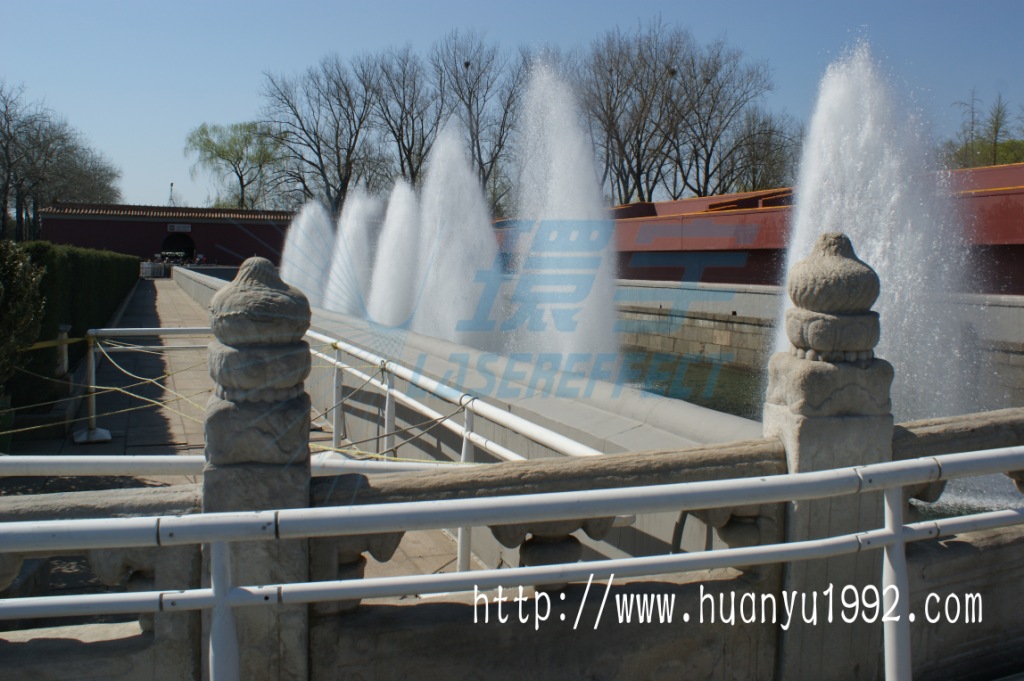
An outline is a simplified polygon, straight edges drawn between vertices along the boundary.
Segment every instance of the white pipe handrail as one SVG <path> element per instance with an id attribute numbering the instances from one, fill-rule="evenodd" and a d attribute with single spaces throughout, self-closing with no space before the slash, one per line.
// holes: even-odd
<path id="1" fill-rule="evenodd" d="M 286 509 L 271 511 L 218 513 L 177 516 L 83 520 L 20 521 L 0 524 L 0 552 L 72 550 L 122 546 L 161 546 L 261 539 L 286 539 L 383 533 L 465 526 L 500 525 L 538 521 L 562 520 L 678 510 L 694 510 L 774 503 L 861 493 L 957 477 L 1024 469 L 1024 446 L 1020 446 L 817 472 L 582 491 L 337 507 Z"/>
<path id="2" fill-rule="evenodd" d="M 902 486 L 939 480 L 1024 469 L 1024 446 L 809 473 L 577 492 L 340 507 L 162 517 L 0 523 L 0 552 L 24 552 L 208 543 L 214 547 L 210 573 L 226 576 L 226 542 L 370 534 L 451 527 L 460 527 L 459 570 L 468 565 L 469 527 L 741 506 L 883 491 L 885 527 L 856 534 L 782 545 L 658 557 L 656 567 L 643 558 L 500 571 L 493 584 L 560 583 L 615 570 L 625 577 L 715 565 L 721 567 L 840 555 L 867 549 L 883 548 L 883 594 L 891 587 L 907 591 L 905 544 L 955 528 L 959 531 L 1024 524 L 1024 510 L 1013 510 L 904 525 Z M 394 454 L 394 407 L 398 401 L 463 436 L 463 462 L 474 445 L 501 458 L 524 458 L 473 432 L 474 413 L 565 456 L 597 456 L 599 451 L 373 353 L 312 330 L 305 335 L 334 349 L 334 358 L 311 348 L 311 353 L 334 367 L 335 429 L 343 420 L 339 371 L 347 371 L 385 394 L 383 451 Z M 9 617 L 14 608 L 60 609 L 63 597 L 72 608 L 130 607 L 129 612 L 176 609 L 213 608 L 214 619 L 226 622 L 210 639 L 211 674 L 237 679 L 237 655 L 231 607 L 259 603 L 285 603 L 371 597 L 375 580 L 251 587 L 232 585 L 229 579 L 213 579 L 211 588 L 172 593 L 131 594 L 147 604 L 141 609 L 137 600 L 95 599 L 89 604 L 75 596 L 0 601 L 0 620 Z M 209 327 L 170 329 L 93 329 L 88 332 L 89 431 L 77 441 L 100 441 L 107 434 L 96 429 L 94 346 L 101 338 L 209 334 Z M 894 679 L 910 678 L 909 607 L 906 599 L 891 604 L 901 619 L 884 623 L 886 677 Z M 410 581 L 381 586 L 378 595 L 406 595 L 434 581 L 446 583 L 442 591 L 463 590 L 489 584 L 490 574 L 396 578 Z M 465 411 L 464 425 L 459 425 L 394 387 L 397 377 Z M 340 361 L 340 351 L 381 368 L 383 381 Z M 227 656 L 214 662 L 214 647 Z"/>
<path id="3" fill-rule="evenodd" d="M 208 345 L 194 344 L 186 345 L 146 345 L 124 346 L 113 346 L 103 345 L 103 351 L 108 354 L 119 353 L 145 351 L 155 351 L 157 350 L 161 352 L 168 351 L 201 350 L 208 350 Z"/>
<path id="4" fill-rule="evenodd" d="M 51 455 L 1 455 L 0 460 L 0 477 L 85 476 L 202 476 L 206 458 L 201 455 L 87 455 L 83 456 Z M 368 474 L 425 471 L 479 464 L 464 464 L 460 462 L 408 461 L 386 461 L 343 458 L 333 452 L 313 455 L 310 459 L 311 474 L 315 477 L 325 477 L 351 473 Z"/>
<path id="5" fill-rule="evenodd" d="M 470 393 L 462 392 L 395 362 L 358 347 L 315 331 L 307 331 L 306 336 L 359 358 L 392 374 L 456 406 L 462 406 L 478 415 L 566 456 L 601 456 L 602 452 L 488 403 Z"/>
<path id="6" fill-rule="evenodd" d="M 207 336 L 212 335 L 212 327 L 154 327 L 146 328 L 142 327 L 134 328 L 99 328 L 89 329 L 85 335 L 100 338 L 167 336 Z"/>
<path id="7" fill-rule="evenodd" d="M 325 354 L 311 349 L 311 354 L 340 369 L 347 371 L 360 380 L 377 388 L 382 392 L 387 392 L 404 405 L 409 407 L 429 420 L 437 423 L 461 437 L 467 437 L 467 432 L 464 426 L 451 419 L 444 419 L 444 415 L 395 388 L 388 388 L 386 384 L 355 368 Z M 500 459 L 507 461 L 526 460 L 525 457 L 481 435 L 470 430 L 468 436 L 474 445 Z M 341 402 L 340 389 L 335 387 L 335 403 Z M 341 412 L 336 409 L 335 415 Z M 337 424 L 334 429 L 339 430 Z"/>
<path id="8" fill-rule="evenodd" d="M 613 575 L 624 578 L 676 572 L 705 570 L 825 558 L 867 550 L 883 549 L 896 541 L 895 534 L 883 528 L 869 531 L 820 539 L 689 553 L 602 560 L 541 566 L 482 570 L 468 574 L 459 572 L 284 584 L 236 586 L 227 598 L 231 606 L 282 605 L 340 600 L 397 597 L 415 594 L 444 593 L 513 586 L 597 579 Z M 203 589 L 21 598 L 0 601 L 0 620 L 25 618 L 196 610 L 211 608 L 215 602 L 212 589 Z M 1024 524 L 1024 510 L 983 512 L 964 518 L 946 518 L 915 523 L 903 526 L 903 541 L 913 542 L 964 531 L 962 521 L 970 519 L 971 530 Z"/>

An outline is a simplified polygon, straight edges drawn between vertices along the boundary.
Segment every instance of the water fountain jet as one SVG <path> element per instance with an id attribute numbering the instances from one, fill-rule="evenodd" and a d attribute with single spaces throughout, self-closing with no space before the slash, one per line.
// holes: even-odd
<path id="1" fill-rule="evenodd" d="M 883 333 L 877 352 L 897 368 L 892 392 L 895 417 L 900 420 L 970 412 L 975 386 L 970 384 L 975 353 L 963 350 L 962 321 L 951 295 L 962 290 L 967 247 L 962 227 L 932 158 L 921 120 L 898 102 L 893 90 L 880 73 L 866 44 L 860 44 L 846 57 L 831 65 L 823 78 L 801 160 L 786 271 L 807 255 L 818 234 L 839 230 L 851 236 L 861 258 L 878 272 L 883 285 L 876 309 L 881 314 Z M 786 348 L 785 334 L 779 331 L 777 349 Z"/>

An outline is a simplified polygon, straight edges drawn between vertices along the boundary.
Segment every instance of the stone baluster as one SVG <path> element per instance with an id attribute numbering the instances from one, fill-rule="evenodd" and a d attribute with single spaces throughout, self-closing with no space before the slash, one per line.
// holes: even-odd
<path id="1" fill-rule="evenodd" d="M 795 306 L 785 314 L 785 329 L 792 346 L 790 353 L 777 353 L 770 359 L 767 397 L 764 412 L 764 435 L 783 441 L 790 472 L 810 472 L 890 461 L 892 456 L 893 423 L 890 398 L 893 369 L 889 363 L 873 356 L 880 332 L 878 314 L 869 310 L 881 290 L 877 274 L 857 257 L 847 236 L 832 232 L 820 236 L 808 258 L 797 263 L 790 272 L 788 291 Z M 882 626 L 863 624 L 804 625 L 795 617 L 795 624 L 782 635 L 781 678 L 877 678 Z M 883 524 L 881 494 L 865 494 L 790 503 L 787 510 L 786 535 L 788 541 L 808 540 L 878 528 Z M 844 586 L 851 585 L 860 590 L 869 584 L 877 586 L 881 580 L 881 555 L 875 551 L 821 560 L 795 562 L 786 565 L 783 589 L 811 596 L 816 591 L 820 607 L 823 592 L 831 585 L 836 603 Z"/>
<path id="2" fill-rule="evenodd" d="M 209 369 L 216 386 L 206 412 L 206 464 L 203 483 L 203 512 L 245 511 L 308 507 L 310 501 L 309 436 L 310 400 L 302 384 L 310 370 L 309 346 L 302 339 L 310 324 L 310 307 L 303 293 L 281 281 L 273 264 L 264 258 L 250 258 L 243 263 L 234 281 L 219 291 L 211 301 L 211 324 L 216 340 L 209 345 Z M 242 679 L 308 679 L 308 610 L 305 605 L 271 608 L 244 608 L 235 610 Z M 230 547 L 231 583 L 245 585 L 307 581 L 309 574 L 309 548 L 306 540 L 235 543 Z"/>
<path id="3" fill-rule="evenodd" d="M 780 514 L 770 505 L 751 505 L 742 507 L 693 510 L 688 513 L 699 520 L 705 526 L 711 528 L 720 543 L 729 548 L 739 548 L 774 543 L 782 540 L 780 533 L 783 522 Z M 713 544 L 705 548 L 721 548 Z"/>
<path id="4" fill-rule="evenodd" d="M 581 528 L 588 536 L 596 540 L 603 540 L 612 527 L 614 518 L 605 518 L 543 522 L 511 525 L 491 526 L 490 531 L 500 543 L 508 548 L 519 548 L 520 564 L 527 567 L 578 562 L 582 555 L 582 546 L 578 538 L 571 534 Z M 536 589 L 543 591 L 557 591 L 565 588 L 566 584 L 556 584 L 536 585 Z"/>
<path id="5" fill-rule="evenodd" d="M 359 535 L 339 537 L 319 538 L 311 541 L 311 556 L 310 577 L 311 581 L 328 581 L 364 578 L 367 560 L 363 553 L 368 553 L 379 562 L 387 562 L 393 557 L 405 533 L 398 532 L 372 535 Z M 356 609 L 361 601 L 357 599 L 348 599 L 313 604 L 313 612 L 317 615 L 329 615 L 350 612 Z"/>

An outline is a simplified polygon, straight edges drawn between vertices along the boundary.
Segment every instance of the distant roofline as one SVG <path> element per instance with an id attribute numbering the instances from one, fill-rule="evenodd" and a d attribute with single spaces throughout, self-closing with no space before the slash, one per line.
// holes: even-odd
<path id="1" fill-rule="evenodd" d="M 156 219 L 231 220 L 288 222 L 297 214 L 293 211 L 261 210 L 253 210 L 233 208 L 213 208 L 116 204 L 65 203 L 56 202 L 51 206 L 40 209 L 42 216 L 77 216 Z"/>

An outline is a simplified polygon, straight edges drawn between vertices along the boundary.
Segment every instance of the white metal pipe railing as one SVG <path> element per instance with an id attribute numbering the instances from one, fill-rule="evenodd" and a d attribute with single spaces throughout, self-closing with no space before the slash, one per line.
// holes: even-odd
<path id="1" fill-rule="evenodd" d="M 826 558 L 885 546 L 887 538 L 883 529 L 872 532 L 797 542 L 701 552 L 600 560 L 576 563 L 475 571 L 471 574 L 459 573 L 436 573 L 395 577 L 236 587 L 231 597 L 232 606 L 329 601 L 342 599 L 399 597 L 405 595 L 470 591 L 475 587 L 485 590 L 499 586 L 512 586 L 586 580 L 592 575 L 596 578 L 612 574 L 625 578 L 676 572 L 716 569 L 744 565 L 749 566 L 787 561 Z M 211 589 L 190 589 L 182 591 L 75 596 L 53 596 L 10 599 L 0 602 L 0 620 L 77 615 L 121 614 L 212 608 L 216 601 Z M 928 538 L 914 534 L 916 539 Z"/>
<path id="2" fill-rule="evenodd" d="M 75 443 L 105 442 L 111 439 L 109 432 L 98 428 L 96 406 L 96 346 L 103 338 L 134 337 L 189 336 L 211 335 L 212 331 L 211 327 L 165 327 L 163 328 L 99 328 L 87 330 L 85 336 L 87 345 L 86 360 L 86 399 L 87 417 L 86 430 L 75 434 Z M 136 348 L 113 348 L 102 348 L 106 353 L 115 352 L 137 351 Z M 164 349 L 197 349 L 204 346 L 188 346 L 187 348 L 179 346 L 152 346 Z"/>
<path id="3" fill-rule="evenodd" d="M 161 475 L 202 476 L 205 462 L 203 455 L 92 455 L 78 456 L 56 455 L 19 455 L 15 456 L 0 456 L 0 477 L 85 476 L 120 476 Z M 311 474 L 315 477 L 324 477 L 351 473 L 366 474 L 435 470 L 460 466 L 461 462 L 405 461 L 385 461 L 342 458 L 334 452 L 313 455 L 310 459 Z"/>
<path id="4" fill-rule="evenodd" d="M 616 574 L 622 577 L 829 557 L 878 548 L 885 549 L 882 593 L 895 589 L 909 597 L 904 544 L 950 532 L 1024 524 L 1024 508 L 902 525 L 902 485 L 1024 468 L 1024 446 L 817 472 L 607 490 L 335 508 L 303 509 L 166 517 L 0 523 L 0 552 L 54 551 L 136 546 L 211 543 L 211 588 L 172 592 L 9 599 L 0 601 L 0 619 L 111 612 L 149 612 L 212 608 L 214 623 L 209 642 L 211 679 L 238 679 L 237 638 L 231 612 L 233 607 L 403 595 L 570 581 Z M 807 541 L 706 552 L 475 572 L 380 579 L 233 587 L 230 583 L 227 542 L 304 538 L 592 517 L 675 509 L 714 508 L 836 496 L 884 490 L 886 510 L 885 527 L 855 534 Z M 907 600 L 902 598 L 900 623 L 884 625 L 886 678 L 909 679 L 910 657 Z"/>
<path id="5" fill-rule="evenodd" d="M 103 353 L 108 354 L 145 351 L 150 350 L 159 350 L 160 352 L 169 351 L 196 350 L 208 350 L 208 345 L 200 345 L 195 344 L 191 345 L 150 345 L 128 346 L 103 346 Z"/>
<path id="6" fill-rule="evenodd" d="M 167 327 L 133 328 L 100 328 L 87 330 L 87 335 L 97 338 L 137 337 L 188 336 L 207 336 L 212 334 L 212 327 Z"/>
<path id="7" fill-rule="evenodd" d="M 86 337 L 87 346 L 86 359 L 87 405 L 87 428 L 90 433 L 96 431 L 97 427 L 96 412 L 96 363 L 95 350 L 96 338 L 91 332 L 87 332 Z"/>
<path id="8" fill-rule="evenodd" d="M 1024 469 L 1024 446 L 816 472 L 759 477 L 553 493 L 337 507 L 283 509 L 275 511 L 219 513 L 161 517 L 84 520 L 25 521 L 0 524 L 0 552 L 71 550 L 109 546 L 159 546 L 261 539 L 288 539 L 395 532 L 463 526 L 478 526 L 588 518 L 679 510 L 694 510 L 775 503 L 853 494 L 938 480 L 945 466 L 958 470 L 960 476 Z M 963 461 L 977 459 L 972 467 Z"/>
<path id="9" fill-rule="evenodd" d="M 471 575 L 463 573 L 436 573 L 395 577 L 254 586 L 237 586 L 230 598 L 232 606 L 326 601 L 353 598 L 381 598 L 417 594 L 468 591 L 475 587 L 485 590 L 496 587 L 585 580 L 590 576 L 598 577 L 613 574 L 622 577 L 634 577 L 667 573 L 830 557 L 885 546 L 884 529 L 873 532 L 797 542 L 701 552 L 591 561 L 578 563 L 474 571 Z M 183 590 L 61 596 L 30 597 L 0 600 L 0 620 L 81 615 L 123 614 L 213 608 L 216 599 L 209 588 Z M 283 591 L 292 595 L 284 598 L 277 595 Z"/>
<path id="10" fill-rule="evenodd" d="M 410 595 L 492 589 L 496 587 L 578 581 L 614 575 L 622 578 L 824 558 L 885 547 L 895 542 L 895 537 L 885 528 L 860 533 L 798 542 L 714 550 L 695 553 L 673 554 L 529 567 L 481 570 L 471 573 L 438 573 L 394 577 L 235 587 L 228 599 L 232 606 L 288 604 L 337 600 L 397 597 Z M 201 609 L 213 607 L 214 599 L 211 589 L 191 589 L 186 591 L 174 591 L 35 597 L 0 600 L 0 620 L 81 615 L 122 614 Z M 904 542 L 909 543 L 954 533 L 1024 524 L 1024 511 L 1018 509 L 981 513 L 961 518 L 947 518 L 924 521 L 904 526 Z"/>
<path id="11" fill-rule="evenodd" d="M 887 528 L 857 534 L 783 544 L 719 550 L 692 554 L 678 554 L 526 568 L 477 571 L 472 576 L 455 573 L 404 577 L 235 588 L 230 598 L 231 606 L 266 604 L 268 593 L 272 596 L 269 602 L 294 603 L 354 598 L 369 598 L 489 588 L 496 586 L 568 581 L 613 574 L 623 577 L 830 557 L 867 549 L 883 548 L 902 542 Z M 197 589 L 184 592 L 164 592 L 10 599 L 0 602 L 0 619 L 114 613 L 150 612 L 211 607 L 216 599 L 209 589 Z M 932 520 L 904 526 L 904 540 L 910 542 L 964 530 L 964 522 L 969 529 L 983 529 L 1024 523 L 1024 510 L 986 512 L 967 517 Z M 261 535 L 247 538 L 273 538 L 265 529 Z"/>
<path id="12" fill-rule="evenodd" d="M 603 453 L 590 447 L 489 404 L 469 393 L 461 392 L 413 370 L 373 353 L 315 331 L 308 331 L 306 336 L 357 357 L 390 373 L 456 406 L 465 406 L 480 416 L 511 430 L 566 456 L 595 456 Z"/>
<path id="13" fill-rule="evenodd" d="M 462 438 L 466 435 L 463 427 L 453 420 L 444 418 L 442 414 L 397 389 L 392 388 L 391 393 L 397 401 L 426 417 L 430 423 L 435 422 Z M 507 461 L 525 460 L 527 458 L 477 433 L 470 433 L 471 440 L 475 446 L 499 459 Z M 329 363 L 334 363 L 337 369 L 346 371 L 365 383 L 382 391 L 388 390 L 387 386 L 382 382 L 356 368 L 334 359 L 315 350 L 311 350 L 311 354 Z M 463 395 L 467 399 L 474 399 L 467 395 Z"/>
<path id="14" fill-rule="evenodd" d="M 211 679 L 238 679 L 240 669 L 236 626 L 233 609 L 229 600 L 232 590 L 230 548 L 226 542 L 216 542 L 211 545 L 210 578 L 212 600 L 210 633 L 208 643 L 208 656 Z"/>

